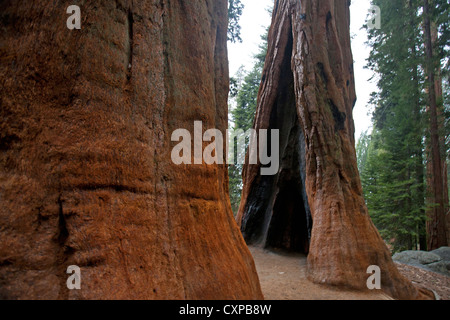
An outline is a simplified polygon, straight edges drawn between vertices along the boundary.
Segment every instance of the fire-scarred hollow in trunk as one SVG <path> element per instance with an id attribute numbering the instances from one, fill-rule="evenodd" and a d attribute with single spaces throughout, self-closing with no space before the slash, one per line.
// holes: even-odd
<path id="1" fill-rule="evenodd" d="M 306 170 L 305 161 L 305 138 L 297 115 L 293 74 L 291 69 L 292 35 L 290 34 L 287 40 L 287 48 L 280 71 L 279 84 L 279 90 L 275 99 L 269 121 L 269 129 L 275 129 L 279 130 L 280 139 L 279 144 L 280 169 L 276 176 L 258 176 L 253 183 L 245 210 L 245 215 L 241 225 L 241 229 L 248 243 L 271 249 L 278 249 L 307 254 L 309 250 L 312 226 L 311 212 L 308 203 L 305 187 Z"/>

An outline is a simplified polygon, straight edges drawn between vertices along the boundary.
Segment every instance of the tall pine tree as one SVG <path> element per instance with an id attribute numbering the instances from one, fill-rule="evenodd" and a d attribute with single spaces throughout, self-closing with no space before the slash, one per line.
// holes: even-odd
<path id="1" fill-rule="evenodd" d="M 257 102 L 257 97 L 262 75 L 262 71 L 267 51 L 267 46 L 268 28 L 265 33 L 261 38 L 262 42 L 259 47 L 259 52 L 254 56 L 255 62 L 252 69 L 246 75 L 240 75 L 236 78 L 231 79 L 230 95 L 235 101 L 235 106 L 230 108 L 231 122 L 235 131 L 240 130 L 244 132 L 252 128 L 256 110 Z M 229 166 L 229 191 L 232 208 L 234 213 L 237 213 L 240 204 L 242 188 L 242 173 L 243 165 L 237 161 Z M 244 152 L 247 150 L 229 150 L 229 152 Z M 244 155 L 242 154 L 235 157 L 236 161 L 240 155 L 243 159 Z M 244 137 L 238 137 L 235 139 L 241 139 Z"/>

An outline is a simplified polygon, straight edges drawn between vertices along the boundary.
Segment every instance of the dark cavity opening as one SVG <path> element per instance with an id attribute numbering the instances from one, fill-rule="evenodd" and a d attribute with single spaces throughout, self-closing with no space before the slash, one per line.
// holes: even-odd
<path id="1" fill-rule="evenodd" d="M 265 245 L 266 248 L 273 248 L 285 250 L 292 252 L 298 252 L 306 254 L 309 252 L 309 245 L 311 233 L 312 223 L 311 215 L 304 186 L 304 154 L 300 145 L 300 139 L 304 136 L 298 132 L 302 129 L 298 126 L 294 126 L 291 131 L 290 137 L 283 156 L 282 169 L 278 176 L 277 187 L 278 192 L 274 201 L 272 214 Z"/>
<path id="2" fill-rule="evenodd" d="M 280 76 L 277 98 L 272 109 L 269 129 L 280 129 L 280 170 L 276 176 L 258 176 L 253 183 L 248 197 L 241 229 L 246 240 L 249 245 L 258 245 L 268 249 L 277 249 L 290 252 L 308 254 L 312 227 L 312 220 L 305 187 L 306 170 L 305 153 L 305 140 L 303 130 L 297 115 L 293 73 L 291 67 L 291 60 L 293 45 L 292 35 L 288 42 Z"/>

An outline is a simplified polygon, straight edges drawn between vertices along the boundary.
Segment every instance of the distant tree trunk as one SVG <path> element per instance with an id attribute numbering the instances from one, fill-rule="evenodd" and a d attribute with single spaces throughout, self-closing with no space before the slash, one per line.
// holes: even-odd
<path id="1" fill-rule="evenodd" d="M 446 196 L 444 194 L 445 186 L 443 170 L 443 160 L 441 156 L 441 140 L 439 131 L 439 116 L 437 100 L 437 94 L 439 94 L 439 85 L 437 84 L 435 56 L 433 52 L 433 39 L 432 35 L 429 2 L 428 0 L 424 0 L 424 28 L 426 59 L 426 69 L 428 77 L 428 92 L 430 131 L 428 169 L 428 175 L 427 179 L 429 188 L 431 206 L 428 210 L 427 214 L 428 218 L 427 225 L 427 242 L 428 250 L 433 250 L 447 245 L 446 224 L 446 208 L 448 204 L 445 203 Z"/>
<path id="2" fill-rule="evenodd" d="M 176 165 L 171 161 L 171 135 L 175 129 L 184 128 L 193 132 L 194 120 L 202 120 L 205 129 L 216 128 L 224 133 L 227 126 L 228 63 L 227 58 L 227 0 L 131 1 L 81 1 L 82 30 L 68 30 L 66 9 L 72 1 L 0 1 L 0 83 L 0 299 L 261 299 L 262 295 L 253 260 L 233 218 L 227 191 L 226 166 Z M 68 290 L 66 269 L 70 264 L 81 267 L 81 290 Z"/>
<path id="3" fill-rule="evenodd" d="M 442 71 L 440 63 L 437 66 L 437 70 L 435 76 L 435 88 L 437 104 L 437 110 L 438 124 L 441 158 L 441 166 L 443 189 L 443 200 L 445 221 L 446 229 L 447 245 L 445 246 L 450 246 L 450 231 L 449 196 L 448 191 L 448 172 L 446 151 L 446 138 L 444 132 L 445 122 L 445 118 L 443 100 L 442 75 Z M 435 23 L 431 23 L 431 30 L 432 44 L 434 48 L 438 41 L 438 31 Z"/>
<path id="4" fill-rule="evenodd" d="M 445 147 L 446 141 L 445 136 L 443 133 L 443 129 L 445 125 L 444 111 L 442 103 L 437 103 L 438 130 L 439 134 L 441 161 L 441 166 L 443 189 L 443 199 L 445 222 L 446 228 L 447 246 L 450 245 L 450 222 L 448 184 L 448 172 L 447 161 L 445 151 Z M 427 139 L 427 146 L 426 150 L 429 161 L 427 161 L 427 176 L 428 198 L 428 203 L 432 204 L 436 203 L 433 191 L 434 182 L 433 181 L 433 165 L 431 153 L 431 144 L 429 139 Z M 442 85 L 441 69 L 438 65 L 438 70 L 435 76 L 435 89 L 436 101 L 442 102 L 443 96 Z M 433 47 L 437 40 L 437 30 L 432 28 Z M 427 214 L 428 217 L 433 217 L 433 208 L 429 206 Z M 426 225 L 430 227 L 430 223 Z M 430 112 L 429 107 L 427 112 Z"/>
<path id="5" fill-rule="evenodd" d="M 279 129 L 281 138 L 280 145 L 280 171 L 275 177 L 260 176 L 260 165 L 246 165 L 244 169 L 244 186 L 242 202 L 237 219 L 247 241 L 267 247 L 279 247 L 308 253 L 308 274 L 310 279 L 317 283 L 367 290 L 368 267 L 375 264 L 382 269 L 382 289 L 393 297 L 403 299 L 417 299 L 423 297 L 413 285 L 399 273 L 384 242 L 371 221 L 364 201 L 359 174 L 357 168 L 352 111 L 356 100 L 349 25 L 350 20 L 349 1 L 317 0 L 276 0 L 273 12 L 273 20 L 269 35 L 269 46 L 258 99 L 255 129 Z M 303 250 L 285 239 L 305 239 L 311 233 L 309 249 Z"/>
<path id="6" fill-rule="evenodd" d="M 420 206 L 416 202 L 416 206 L 420 207 L 420 213 L 416 222 L 416 250 L 425 250 L 427 245 L 426 230 L 426 222 L 422 217 L 424 212 L 425 202 L 425 172 L 423 164 L 424 163 L 423 142 L 422 112 L 421 97 L 421 91 L 419 81 L 419 65 L 415 64 L 413 67 L 413 72 L 414 92 L 412 93 L 414 97 L 414 111 L 413 116 L 415 120 L 414 123 L 420 125 L 417 129 L 419 134 L 415 135 L 417 139 L 414 144 L 417 148 L 415 157 L 416 159 L 414 170 L 416 185 L 420 186 L 417 191 L 418 195 L 418 199 L 415 200 L 420 202 Z M 418 58 L 417 47 L 417 36 L 416 31 L 411 35 L 410 41 L 411 45 L 410 49 L 415 60 Z M 416 16 L 412 13 L 416 10 L 416 7 L 412 0 L 408 3 L 411 15 L 411 30 L 417 30 L 416 23 L 413 18 Z"/>

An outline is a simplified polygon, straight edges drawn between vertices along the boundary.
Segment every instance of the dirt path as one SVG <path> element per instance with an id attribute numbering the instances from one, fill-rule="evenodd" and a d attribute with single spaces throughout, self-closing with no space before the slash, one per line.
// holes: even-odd
<path id="1" fill-rule="evenodd" d="M 254 259 L 261 283 L 263 294 L 267 300 L 387 300 L 391 298 L 382 293 L 365 293 L 331 288 L 317 285 L 309 281 L 306 277 L 306 259 L 305 255 L 278 253 L 268 251 L 254 247 L 249 247 Z"/>

